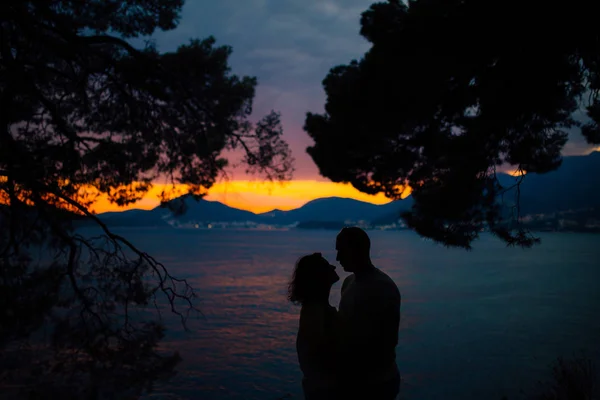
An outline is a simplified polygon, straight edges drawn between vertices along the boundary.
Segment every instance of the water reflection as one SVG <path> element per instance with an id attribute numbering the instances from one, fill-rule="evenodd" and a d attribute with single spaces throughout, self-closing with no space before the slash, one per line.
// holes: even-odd
<path id="1" fill-rule="evenodd" d="M 499 242 L 484 238 L 471 253 L 445 249 L 404 232 L 372 232 L 374 263 L 394 278 L 402 293 L 402 317 L 397 359 L 403 375 L 403 398 L 416 399 L 465 399 L 498 398 L 503 394 L 513 394 L 535 382 L 554 357 L 584 348 L 593 351 L 600 362 L 596 340 L 600 335 L 600 299 L 597 289 L 600 269 L 590 267 L 590 260 L 600 260 L 600 248 L 594 235 L 547 235 L 542 248 L 531 250 L 507 249 Z M 309 252 L 320 251 L 331 262 L 335 261 L 334 232 L 302 231 L 274 232 L 186 231 L 126 230 L 127 237 L 161 261 L 177 276 L 187 278 L 197 290 L 204 317 L 190 322 L 191 332 L 183 332 L 177 318 L 167 312 L 163 314 L 170 329 L 163 344 L 165 350 L 178 350 L 183 357 L 179 375 L 169 383 L 158 388 L 154 398 L 251 399 L 277 399 L 289 393 L 299 398 L 301 373 L 297 365 L 295 346 L 299 309 L 286 302 L 286 286 L 296 259 Z M 338 305 L 340 285 L 346 275 L 339 267 L 342 280 L 332 288 L 331 304 Z"/>

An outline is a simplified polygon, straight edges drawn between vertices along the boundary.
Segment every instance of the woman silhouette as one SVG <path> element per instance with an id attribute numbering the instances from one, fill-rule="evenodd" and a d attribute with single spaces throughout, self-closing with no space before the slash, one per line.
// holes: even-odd
<path id="1" fill-rule="evenodd" d="M 337 309 L 329 304 L 329 296 L 332 285 L 340 279 L 333 267 L 319 252 L 302 257 L 297 263 L 288 290 L 288 299 L 295 304 L 301 305 L 299 327 L 296 343 L 298 358 L 303 375 L 302 383 L 305 399 L 309 400 L 334 399 L 337 393 L 337 383 L 335 377 L 336 368 L 335 361 L 335 321 Z"/>

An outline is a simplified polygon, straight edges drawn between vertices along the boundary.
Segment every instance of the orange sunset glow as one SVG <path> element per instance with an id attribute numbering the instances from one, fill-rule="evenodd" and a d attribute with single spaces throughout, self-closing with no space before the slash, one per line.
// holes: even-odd
<path id="1" fill-rule="evenodd" d="M 585 155 L 588 155 L 595 152 L 600 152 L 600 146 L 597 146 L 590 149 L 590 150 L 585 153 Z"/>
<path id="2" fill-rule="evenodd" d="M 221 202 L 229 206 L 257 213 L 269 211 L 274 209 L 287 210 L 297 208 L 314 199 L 332 196 L 350 198 L 376 204 L 384 204 L 391 201 L 382 194 L 374 196 L 361 193 L 350 185 L 323 181 L 309 180 L 295 180 L 285 183 L 273 183 L 248 180 L 235 180 L 215 184 L 209 191 L 206 200 Z M 99 213 L 111 211 L 122 211 L 135 208 L 140 209 L 151 209 L 159 205 L 159 194 L 165 186 L 161 184 L 155 184 L 144 199 L 128 207 L 121 207 L 110 203 L 105 199 L 101 199 L 91 208 L 94 212 Z M 402 197 L 409 196 L 410 190 L 406 190 Z"/>
<path id="3" fill-rule="evenodd" d="M 516 168 L 517 169 L 513 169 L 506 171 L 506 173 L 512 176 L 516 177 L 521 176 L 526 174 L 526 171 Z"/>

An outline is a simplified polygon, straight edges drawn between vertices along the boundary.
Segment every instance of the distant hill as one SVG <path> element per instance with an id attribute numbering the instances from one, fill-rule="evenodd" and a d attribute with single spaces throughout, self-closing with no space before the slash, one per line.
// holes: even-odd
<path id="1" fill-rule="evenodd" d="M 534 214 L 544 214 L 572 210 L 578 210 L 594 208 L 600 209 L 600 152 L 594 152 L 587 156 L 576 156 L 564 157 L 562 165 L 555 171 L 544 174 L 526 174 L 520 188 L 521 215 Z M 498 178 L 504 187 L 510 187 L 519 179 L 502 173 Z M 505 195 L 505 203 L 508 207 L 513 204 L 517 189 L 513 189 Z"/>
<path id="2" fill-rule="evenodd" d="M 409 211 L 414 203 L 414 199 L 410 196 L 402 200 L 398 200 L 381 206 L 381 214 L 377 217 L 372 220 L 371 221 L 373 225 L 386 225 L 394 223 L 398 221 L 401 213 L 405 211 Z"/>
<path id="3" fill-rule="evenodd" d="M 110 212 L 99 214 L 98 218 L 110 228 L 115 227 L 167 227 L 171 226 L 162 218 L 164 214 L 157 210 L 151 210 L 134 209 L 121 212 Z M 93 221 L 87 220 L 85 221 L 89 224 L 93 224 Z"/>
<path id="4" fill-rule="evenodd" d="M 159 206 L 151 210 L 134 209 L 121 212 L 110 212 L 99 214 L 98 217 L 110 227 L 167 227 L 180 225 L 190 223 L 207 223 L 215 221 L 223 222 L 244 221 L 249 220 L 256 221 L 256 214 L 246 211 L 233 208 L 218 202 L 213 202 L 200 199 L 197 201 L 189 196 L 185 196 L 174 201 L 178 202 L 182 201 L 185 205 L 185 212 L 180 215 L 174 213 L 167 207 L 163 207 Z"/>
<path id="5" fill-rule="evenodd" d="M 364 221 L 368 224 L 385 225 L 396 222 L 401 212 L 412 208 L 413 201 L 411 197 L 382 205 L 378 205 L 347 198 L 334 197 L 322 198 L 310 201 L 301 207 L 290 211 L 274 210 L 266 213 L 258 214 L 230 207 L 218 202 L 202 200 L 196 201 L 189 196 L 175 200 L 184 202 L 187 209 L 183 215 L 174 215 L 166 208 L 158 207 L 150 211 L 138 210 L 99 214 L 100 218 L 111 226 L 154 226 L 183 225 L 192 223 L 205 224 L 217 222 L 225 223 L 244 222 L 255 224 L 286 225 L 299 224 L 303 227 L 318 226 L 331 226 L 350 221 Z M 572 210 L 600 209 L 600 177 L 597 173 L 600 169 L 600 151 L 586 156 L 565 157 L 562 166 L 557 170 L 543 175 L 527 174 L 521 186 L 521 215 L 560 212 Z M 498 178 L 505 187 L 510 187 L 518 178 L 505 174 L 499 174 Z M 505 194 L 504 204 L 508 207 L 512 206 L 516 188 Z"/>
<path id="6" fill-rule="evenodd" d="M 113 212 L 100 214 L 99 218 L 112 227 L 166 226 L 171 225 L 246 222 L 257 224 L 282 225 L 284 226 L 307 222 L 344 221 L 364 221 L 369 223 L 375 220 L 393 222 L 397 220 L 401 211 L 409 209 L 413 201 L 409 199 L 389 203 L 384 205 L 377 205 L 348 198 L 330 197 L 313 200 L 307 203 L 300 208 L 288 211 L 276 210 L 260 214 L 255 214 L 251 212 L 230 207 L 219 202 L 186 198 L 177 200 L 185 202 L 185 212 L 179 215 L 174 214 L 167 207 L 158 207 L 152 210 L 130 210 L 122 212 Z"/>
<path id="7" fill-rule="evenodd" d="M 406 205 L 406 209 L 410 208 L 409 201 L 401 201 L 389 203 L 385 205 L 377 205 L 370 203 L 347 198 L 332 197 L 317 199 L 310 201 L 298 209 L 265 213 L 258 215 L 275 223 L 283 225 L 299 222 L 336 221 L 344 221 L 348 220 L 357 221 L 365 221 L 369 222 L 393 214 L 399 215 L 401 207 Z"/>
<path id="8" fill-rule="evenodd" d="M 217 221 L 222 222 L 245 221 L 258 221 L 257 214 L 248 211 L 237 209 L 216 201 L 196 200 L 189 196 L 183 198 L 186 210 L 182 215 L 171 215 L 170 219 L 176 220 L 180 222 L 190 221 L 201 222 L 208 222 Z M 168 208 L 157 207 L 152 211 L 170 214 Z M 181 199 L 177 199 L 173 201 L 181 201 Z"/>

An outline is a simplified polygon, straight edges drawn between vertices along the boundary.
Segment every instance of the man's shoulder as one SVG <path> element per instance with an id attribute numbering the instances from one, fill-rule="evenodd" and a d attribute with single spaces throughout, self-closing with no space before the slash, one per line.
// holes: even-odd
<path id="1" fill-rule="evenodd" d="M 353 273 L 345 278 L 342 284 L 342 288 L 341 289 L 342 293 L 346 290 L 349 285 L 353 283 L 355 279 L 355 275 Z"/>
<path id="2" fill-rule="evenodd" d="M 377 271 L 376 277 L 373 281 L 373 289 L 383 294 L 392 294 L 400 296 L 400 292 L 398 286 L 390 276 L 384 272 L 377 268 L 376 269 L 376 273 Z"/>
<path id="3" fill-rule="evenodd" d="M 382 282 L 396 286 L 396 285 L 392 278 L 386 273 L 380 269 L 379 268 L 375 268 L 376 272 L 376 280 Z"/>

